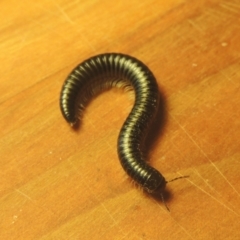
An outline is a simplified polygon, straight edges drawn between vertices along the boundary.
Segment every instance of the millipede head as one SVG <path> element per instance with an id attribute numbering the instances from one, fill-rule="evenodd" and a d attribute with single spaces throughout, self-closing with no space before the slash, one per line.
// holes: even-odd
<path id="1" fill-rule="evenodd" d="M 165 179 L 161 174 L 161 173 L 154 169 L 151 171 L 151 175 L 150 175 L 147 180 L 143 185 L 144 189 L 145 189 L 150 193 L 160 192 L 164 191 L 166 184 L 167 183 Z"/>

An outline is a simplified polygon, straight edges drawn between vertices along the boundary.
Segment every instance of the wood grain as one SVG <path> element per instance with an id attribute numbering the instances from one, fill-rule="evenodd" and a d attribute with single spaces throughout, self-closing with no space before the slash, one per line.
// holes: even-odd
<path id="1" fill-rule="evenodd" d="M 0 77 L 0 165 L 0 239 L 155 239 L 240 239 L 239 223 L 240 219 L 240 140 L 240 26 L 240 2 L 236 0 L 179 0 L 119 1 L 95 0 L 71 1 L 61 0 L 25 1 L 1 0 L 0 5 Z M 88 57 L 105 52 L 121 52 L 137 57 L 147 64 L 157 78 L 162 96 L 165 120 L 159 135 L 149 151 L 150 164 L 159 169 L 168 180 L 180 175 L 190 175 L 188 179 L 179 180 L 168 184 L 169 198 L 167 202 L 171 212 L 167 211 L 162 202 L 144 193 L 134 185 L 121 168 L 116 151 L 116 143 L 120 127 L 131 109 L 133 102 L 126 93 L 118 90 L 109 91 L 96 97 L 87 107 L 79 131 L 73 131 L 65 122 L 59 110 L 59 94 L 63 81 L 72 68 Z"/>

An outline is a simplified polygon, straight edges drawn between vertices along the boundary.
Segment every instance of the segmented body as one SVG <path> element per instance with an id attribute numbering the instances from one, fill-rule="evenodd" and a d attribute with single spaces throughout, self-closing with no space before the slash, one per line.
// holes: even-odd
<path id="1" fill-rule="evenodd" d="M 100 91 L 116 86 L 131 86 L 135 93 L 135 103 L 129 115 L 122 126 L 118 139 L 118 155 L 123 168 L 131 178 L 149 192 L 161 191 L 165 188 L 166 180 L 159 171 L 147 164 L 142 149 L 141 149 L 150 126 L 156 116 L 159 102 L 159 92 L 156 80 L 151 71 L 140 61 L 133 57 L 124 54 L 114 53 L 106 53 L 89 58 L 80 64 L 69 74 L 62 88 L 60 99 L 60 105 L 62 113 L 65 119 L 72 125 L 76 124 L 85 106 L 90 99 Z"/>

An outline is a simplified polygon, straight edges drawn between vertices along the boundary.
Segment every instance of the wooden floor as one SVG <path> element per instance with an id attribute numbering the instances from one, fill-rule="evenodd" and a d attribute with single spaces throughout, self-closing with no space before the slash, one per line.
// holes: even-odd
<path id="1" fill-rule="evenodd" d="M 240 0 L 234 0 L 127 0 L 120 1 L 94 0 L 71 1 L 63 0 L 21 1 L 1 0 L 0 5 L 0 157 L 0 239 L 7 240 L 34 239 L 74 240 L 81 239 L 128 239 L 212 240 L 231 240 L 240 239 L 240 45 Z M 168 183 L 167 188 L 169 195 L 166 200 L 170 213 L 161 201 L 150 196 L 134 185 L 120 166 L 116 150 L 118 133 L 133 104 L 133 100 L 127 93 L 114 89 L 98 96 L 88 105 L 78 131 L 72 130 L 62 117 L 59 107 L 59 96 L 62 85 L 69 72 L 80 62 L 91 56 L 107 52 L 120 52 L 135 56 L 148 65 L 157 78 L 162 98 L 162 115 L 159 119 L 160 130 L 149 148 L 149 162 L 163 174 L 167 180 L 183 175 L 191 177 Z"/>

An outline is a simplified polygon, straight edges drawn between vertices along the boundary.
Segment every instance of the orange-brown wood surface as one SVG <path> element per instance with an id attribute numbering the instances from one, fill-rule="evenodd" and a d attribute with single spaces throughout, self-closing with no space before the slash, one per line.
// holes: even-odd
<path id="1" fill-rule="evenodd" d="M 240 87 L 240 0 L 125 0 L 121 1 L 93 0 L 72 1 L 62 0 L 25 1 L 1 0 L 0 5 L 0 188 L 0 239 L 42 239 L 135 239 L 196 239 L 240 239 Z M 161 201 L 150 196 L 134 185 L 121 167 L 116 150 L 118 133 L 133 104 L 133 99 L 120 90 L 111 90 L 96 97 L 86 109 L 78 131 L 72 130 L 62 117 L 59 107 L 59 93 L 64 80 L 73 67 L 88 57 L 105 52 L 121 52 L 137 57 L 147 64 L 157 78 L 162 98 L 163 116 L 158 119 L 161 128 L 149 149 L 149 163 L 159 170 L 168 180 L 185 174 L 191 177 L 167 184 L 169 196 L 166 200 L 170 213 Z"/>

